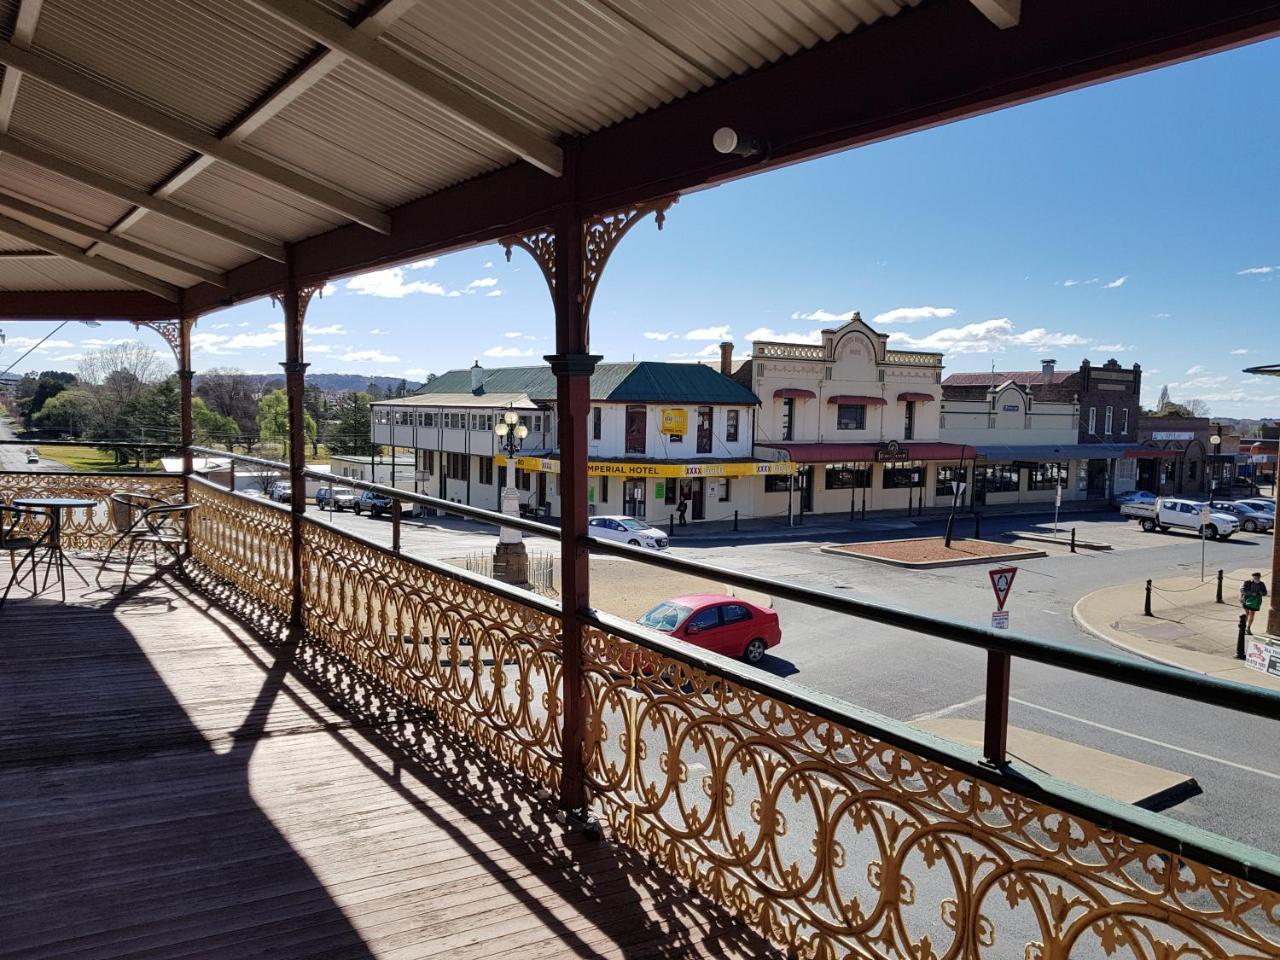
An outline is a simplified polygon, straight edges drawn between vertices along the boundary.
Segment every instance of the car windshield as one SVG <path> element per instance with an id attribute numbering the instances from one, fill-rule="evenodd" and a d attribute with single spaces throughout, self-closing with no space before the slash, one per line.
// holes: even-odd
<path id="1" fill-rule="evenodd" d="M 645 613 L 638 621 L 642 625 L 664 632 L 671 632 L 677 629 L 692 613 L 692 609 L 679 604 L 664 601 Z"/>
<path id="2" fill-rule="evenodd" d="M 352 488 L 341 487 L 333 488 L 332 493 L 337 496 L 354 496 L 355 492 Z"/>
<path id="3" fill-rule="evenodd" d="M 618 521 L 625 529 L 636 531 L 646 531 L 654 529 L 646 523 L 630 518 L 623 518 Z"/>

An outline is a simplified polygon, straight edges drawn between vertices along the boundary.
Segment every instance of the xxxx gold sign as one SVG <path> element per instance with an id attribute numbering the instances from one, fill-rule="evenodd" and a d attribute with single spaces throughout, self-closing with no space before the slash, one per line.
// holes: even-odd
<path id="1" fill-rule="evenodd" d="M 588 474 L 592 476 L 647 477 L 657 478 L 740 477 L 775 475 L 789 475 L 795 473 L 795 464 L 788 462 L 749 462 L 664 464 L 636 462 L 591 460 L 588 464 Z M 514 461 L 515 468 L 528 472 L 560 473 L 560 461 L 534 457 L 517 457 Z M 511 462 L 509 458 L 499 455 L 494 459 L 499 466 L 506 466 Z"/>
<path id="2" fill-rule="evenodd" d="M 661 413 L 661 433 L 671 435 L 683 435 L 688 433 L 688 411 L 682 408 L 662 408 Z"/>

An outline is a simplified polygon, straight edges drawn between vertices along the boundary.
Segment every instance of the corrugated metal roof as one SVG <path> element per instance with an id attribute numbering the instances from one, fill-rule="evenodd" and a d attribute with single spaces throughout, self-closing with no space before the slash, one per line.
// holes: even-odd
<path id="1" fill-rule="evenodd" d="M 1039 385 L 1064 382 L 1068 378 L 1077 374 L 1077 369 L 1047 374 L 1041 371 L 1003 371 L 976 373 L 958 373 L 950 375 L 943 380 L 943 387 L 954 386 L 998 386 L 1009 381 L 1024 385 Z"/>
<path id="2" fill-rule="evenodd" d="M 20 260 L 0 259 L 0 290 L 21 290 L 25 291 L 66 289 L 73 290 L 114 290 L 131 289 L 130 285 L 77 263 L 59 258 L 43 258 L 35 260 Z"/>
<path id="3" fill-rule="evenodd" d="M 10 155 L 0 153 L 0 182 L 6 191 L 50 209 L 63 212 L 104 228 L 126 214 L 130 208 L 129 204 L 73 182 Z"/>
<path id="4" fill-rule="evenodd" d="M 749 405 L 759 403 L 754 393 L 716 371 L 700 364 L 644 362 L 598 364 L 591 380 L 591 396 L 593 400 L 610 402 L 658 403 L 662 402 Z M 486 394 L 507 394 L 526 395 L 536 400 L 553 400 L 556 395 L 556 382 L 548 365 L 484 369 L 482 383 Z M 430 382 L 416 395 L 471 394 L 471 369 L 449 370 Z"/>

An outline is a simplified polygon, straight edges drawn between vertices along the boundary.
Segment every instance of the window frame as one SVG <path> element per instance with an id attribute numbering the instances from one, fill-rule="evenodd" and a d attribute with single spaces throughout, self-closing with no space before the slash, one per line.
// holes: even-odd
<path id="1" fill-rule="evenodd" d="M 730 409 L 726 411 L 726 442 L 731 443 L 738 442 L 739 438 L 740 411 L 736 409 Z"/>
<path id="2" fill-rule="evenodd" d="M 865 404 L 837 404 L 836 419 L 836 430 L 866 430 L 867 408 Z M 847 425 L 845 418 L 845 411 L 856 411 L 852 416 L 853 425 Z"/>

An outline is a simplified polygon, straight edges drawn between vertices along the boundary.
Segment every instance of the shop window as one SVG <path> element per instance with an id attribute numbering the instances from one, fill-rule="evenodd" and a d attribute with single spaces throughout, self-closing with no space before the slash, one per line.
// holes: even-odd
<path id="1" fill-rule="evenodd" d="M 726 477 L 721 480 L 721 492 L 719 498 L 719 502 L 728 502 L 731 498 L 730 487 L 731 483 L 730 479 Z"/>
<path id="2" fill-rule="evenodd" d="M 847 464 L 832 464 L 827 467 L 825 481 L 826 489 L 856 489 L 871 488 L 871 468 L 867 466 L 862 466 Z"/>
<path id="3" fill-rule="evenodd" d="M 600 479 L 600 499 L 602 503 L 607 503 L 609 498 L 609 476 L 602 476 Z"/>
<path id="4" fill-rule="evenodd" d="M 766 476 L 765 481 L 765 492 L 787 492 L 790 488 L 790 477 L 786 475 L 771 474 Z"/>
<path id="5" fill-rule="evenodd" d="M 976 482 L 982 483 L 982 489 L 987 493 L 1017 492 L 1020 488 L 1019 468 L 1012 464 L 991 464 L 977 467 L 975 475 Z"/>
<path id="6" fill-rule="evenodd" d="M 485 485 L 492 485 L 494 481 L 494 461 L 492 457 L 483 457 L 478 457 L 479 483 Z"/>
<path id="7" fill-rule="evenodd" d="M 954 498 L 956 489 L 955 484 L 966 482 L 966 470 L 960 465 L 940 465 L 937 469 L 935 480 L 935 496 Z"/>
<path id="8" fill-rule="evenodd" d="M 794 420 L 795 402 L 794 398 L 788 397 L 783 399 L 781 430 L 783 441 L 790 441 L 794 439 Z"/>
<path id="9" fill-rule="evenodd" d="M 625 419 L 625 452 L 629 454 L 644 454 L 646 450 L 646 440 L 647 426 L 646 407 L 642 405 L 627 405 Z"/>
<path id="10" fill-rule="evenodd" d="M 697 411 L 696 453 L 708 454 L 712 452 L 712 436 L 713 408 L 709 406 L 698 406 Z"/>
<path id="11" fill-rule="evenodd" d="M 673 505 L 677 504 L 678 482 L 672 478 L 665 481 L 663 496 L 664 498 L 664 504 Z"/>
<path id="12" fill-rule="evenodd" d="M 592 439 L 598 441 L 602 439 L 602 410 L 600 406 L 595 406 L 592 412 Z"/>
<path id="13" fill-rule="evenodd" d="M 882 484 L 882 489 L 896 489 L 914 487 L 923 487 L 924 483 L 925 468 L 918 466 L 887 466 L 883 467 Z"/>
<path id="14" fill-rule="evenodd" d="M 1028 490 L 1054 490 L 1058 485 L 1067 486 L 1068 476 L 1067 463 L 1053 462 L 1035 464 L 1029 471 Z"/>
<path id="15" fill-rule="evenodd" d="M 732 409 L 726 412 L 726 441 L 730 443 L 737 442 L 739 438 L 739 424 L 740 410 Z"/>
<path id="16" fill-rule="evenodd" d="M 837 430 L 863 430 L 866 426 L 866 406 L 862 404 L 838 404 L 837 409 Z"/>

